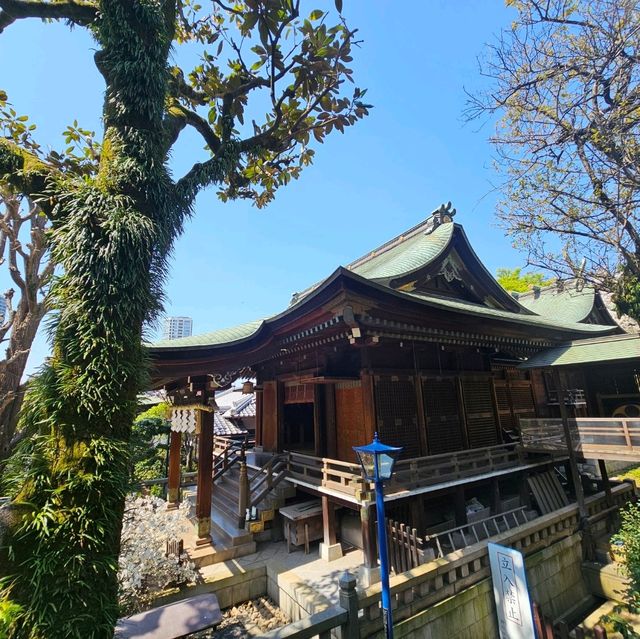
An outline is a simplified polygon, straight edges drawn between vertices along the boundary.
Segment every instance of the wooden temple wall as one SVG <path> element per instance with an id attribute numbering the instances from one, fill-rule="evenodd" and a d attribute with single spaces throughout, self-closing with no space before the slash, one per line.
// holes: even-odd
<path id="1" fill-rule="evenodd" d="M 259 412 L 259 442 L 267 452 L 283 449 L 283 412 L 288 404 L 303 403 L 313 407 L 314 437 L 312 454 L 348 461 L 356 461 L 352 448 L 370 442 L 376 430 L 382 440 L 404 447 L 404 458 L 433 455 L 467 449 L 491 446 L 517 436 L 518 418 L 539 416 L 537 394 L 534 381 L 526 379 L 513 379 L 498 373 L 469 373 L 434 376 L 428 373 L 394 373 L 362 371 L 361 378 L 314 385 L 271 380 L 263 382 Z"/>

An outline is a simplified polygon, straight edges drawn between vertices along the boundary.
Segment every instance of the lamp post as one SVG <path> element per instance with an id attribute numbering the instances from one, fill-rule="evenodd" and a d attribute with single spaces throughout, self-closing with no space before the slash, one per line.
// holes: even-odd
<path id="1" fill-rule="evenodd" d="M 387 539 L 385 523 L 384 501 L 383 482 L 391 478 L 395 462 L 401 451 L 401 447 L 388 446 L 379 442 L 377 433 L 375 432 L 373 442 L 369 445 L 353 448 L 357 455 L 367 481 L 374 482 L 376 495 L 377 524 L 378 536 L 378 548 L 380 564 L 382 591 L 382 605 L 383 621 L 386 639 L 392 639 L 393 631 L 387 549 Z"/>

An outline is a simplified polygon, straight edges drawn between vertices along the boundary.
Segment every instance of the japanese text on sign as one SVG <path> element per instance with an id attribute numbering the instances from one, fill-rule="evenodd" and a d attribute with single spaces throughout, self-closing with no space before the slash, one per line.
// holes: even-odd
<path id="1" fill-rule="evenodd" d="M 488 546 L 499 631 L 500 639 L 534 639 L 533 621 L 525 574 L 523 557 L 521 553 L 513 549 L 489 543 Z"/>

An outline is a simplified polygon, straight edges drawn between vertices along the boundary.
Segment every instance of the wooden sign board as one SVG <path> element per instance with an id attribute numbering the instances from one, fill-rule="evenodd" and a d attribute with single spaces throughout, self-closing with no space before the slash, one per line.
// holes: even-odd
<path id="1" fill-rule="evenodd" d="M 498 622 L 499 633 L 500 639 L 535 639 L 532 610 L 526 579 L 523 554 L 516 550 L 489 542 L 488 547 Z"/>

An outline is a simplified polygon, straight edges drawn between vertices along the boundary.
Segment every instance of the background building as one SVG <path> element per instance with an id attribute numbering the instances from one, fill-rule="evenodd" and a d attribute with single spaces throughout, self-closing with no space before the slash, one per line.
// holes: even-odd
<path id="1" fill-rule="evenodd" d="M 163 332 L 163 339 L 171 340 L 191 336 L 192 334 L 192 318 L 188 317 L 167 317 L 164 319 Z"/>

